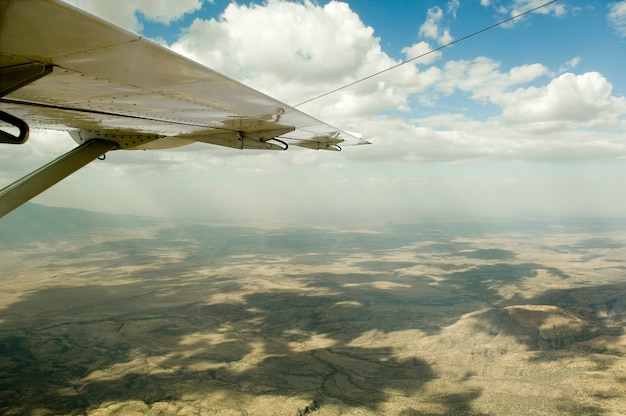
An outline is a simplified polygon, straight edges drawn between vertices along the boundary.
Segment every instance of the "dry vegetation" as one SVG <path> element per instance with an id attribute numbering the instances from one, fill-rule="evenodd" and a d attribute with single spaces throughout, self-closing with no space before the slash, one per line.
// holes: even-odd
<path id="1" fill-rule="evenodd" d="M 0 252 L 0 415 L 88 414 L 93 415 L 405 415 L 620 415 L 626 407 L 626 279 L 626 233 L 516 231 L 408 229 L 361 233 L 337 233 L 327 230 L 263 230 L 195 225 L 187 227 L 155 226 L 113 231 L 60 241 L 17 246 Z"/>

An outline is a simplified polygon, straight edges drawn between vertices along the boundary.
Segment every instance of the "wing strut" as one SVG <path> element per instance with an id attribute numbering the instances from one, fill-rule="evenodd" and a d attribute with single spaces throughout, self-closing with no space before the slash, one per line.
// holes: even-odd
<path id="1" fill-rule="evenodd" d="M 0 218 L 78 170 L 108 151 L 118 147 L 117 143 L 111 141 L 99 139 L 95 139 L 86 142 L 77 147 L 44 166 L 20 179 L 0 191 Z"/>

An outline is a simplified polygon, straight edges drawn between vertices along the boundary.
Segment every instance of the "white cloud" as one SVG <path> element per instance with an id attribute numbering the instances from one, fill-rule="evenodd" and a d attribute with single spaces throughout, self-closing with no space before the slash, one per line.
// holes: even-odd
<path id="1" fill-rule="evenodd" d="M 365 163 L 384 163 L 418 165 L 443 162 L 452 163 L 466 163 L 476 161 L 506 161 L 566 163 L 577 162 L 622 161 L 626 160 L 626 144 L 623 139 L 624 122 L 616 132 L 599 129 L 593 131 L 576 129 L 572 124 L 555 120 L 530 122 L 520 125 L 506 123 L 497 118 L 486 122 L 477 121 L 457 114 L 443 114 L 437 116 L 421 118 L 410 123 L 397 117 L 381 116 L 366 121 L 361 125 L 374 145 L 351 149 L 345 155 L 350 161 Z"/>
<path id="2" fill-rule="evenodd" d="M 133 0 L 135 1 L 121 0 L 93 1 L 92 0 L 64 0 L 64 1 L 131 31 L 137 33 L 141 31 L 142 27 L 137 17 L 138 12 L 144 15 L 147 19 L 166 24 L 178 19 L 185 14 L 198 10 L 202 5 L 202 0 Z"/>
<path id="3" fill-rule="evenodd" d="M 577 56 L 566 62 L 560 67 L 558 72 L 561 73 L 567 72 L 572 70 L 576 68 L 580 63 L 582 59 L 578 56 Z"/>
<path id="4" fill-rule="evenodd" d="M 322 8 L 309 3 L 295 3 L 278 0 L 271 0 L 265 5 L 241 5 L 231 3 L 218 20 L 196 20 L 179 41 L 172 45 L 173 49 L 181 52 L 211 67 L 239 78 L 250 78 L 265 74 L 270 74 L 293 81 L 307 82 L 314 78 L 319 83 L 328 83 L 355 73 L 362 68 L 362 60 L 384 58 L 372 28 L 364 26 L 357 15 L 351 11 L 346 3 L 332 2 Z M 379 64 L 379 69 L 391 62 L 388 58 Z"/>
<path id="5" fill-rule="evenodd" d="M 422 65 L 431 64 L 441 57 L 441 51 L 432 52 L 433 50 L 427 42 L 422 41 L 409 46 L 402 49 L 402 53 L 404 53 L 407 59 L 413 59 L 419 57 L 416 61 L 416 63 Z"/>
<path id="6" fill-rule="evenodd" d="M 580 10 L 580 7 L 570 6 L 561 2 L 546 4 L 549 0 L 512 0 L 507 3 L 501 2 L 494 2 L 490 0 L 481 0 L 480 4 L 485 7 L 493 7 L 497 13 L 504 15 L 504 18 L 512 18 L 529 12 L 533 10 L 531 14 L 535 13 L 547 15 L 552 15 L 556 17 L 562 17 L 574 11 Z M 502 27 L 512 27 L 525 19 L 528 15 L 521 17 L 506 22 Z"/>
<path id="7" fill-rule="evenodd" d="M 458 0 L 450 0 L 447 5 L 447 9 L 448 13 L 452 15 L 456 18 L 456 14 L 460 6 L 460 1 Z"/>
<path id="8" fill-rule="evenodd" d="M 426 20 L 419 29 L 419 36 L 435 40 L 441 45 L 447 44 L 453 41 L 454 39 L 451 35 L 449 29 L 441 27 L 444 14 L 442 9 L 438 7 L 433 7 L 428 10 Z M 450 10 L 452 13 L 456 13 L 456 9 L 452 7 Z"/>
<path id="9" fill-rule="evenodd" d="M 514 123 L 557 122 L 567 122 L 580 125 L 607 128 L 615 125 L 626 111 L 626 100 L 622 97 L 612 97 L 612 85 L 600 74 L 596 72 L 590 72 L 580 75 L 566 73 L 553 80 L 546 86 L 517 90 L 504 96 L 504 107 L 503 114 L 505 122 Z"/>
<path id="10" fill-rule="evenodd" d="M 550 4 L 544 7 L 541 7 L 548 1 L 544 0 L 514 0 L 509 7 L 504 7 L 504 10 L 509 11 L 510 15 L 513 16 L 526 12 L 532 9 L 539 8 L 535 13 L 544 14 L 551 14 L 558 17 L 565 15 L 567 12 L 565 5 L 559 2 Z"/>
<path id="11" fill-rule="evenodd" d="M 279 0 L 270 0 L 264 5 L 239 5 L 231 2 L 219 19 L 197 20 L 172 47 L 176 51 L 288 103 L 294 104 L 386 69 L 399 63 L 383 52 L 372 28 L 365 25 L 345 2 L 331 2 L 321 7 L 310 2 L 298 3 Z M 306 110 L 330 121 L 338 115 L 346 115 L 406 106 L 406 92 L 416 92 L 424 88 L 424 82 L 429 82 L 429 76 L 420 74 L 415 65 L 405 65 L 393 71 L 334 95 L 330 101 L 321 101 L 306 106 Z M 330 120 L 326 117 L 328 113 L 336 114 Z"/>
<path id="12" fill-rule="evenodd" d="M 609 11 L 607 18 L 610 25 L 615 30 L 618 35 L 622 37 L 626 37 L 626 1 L 619 1 L 621 2 L 611 3 L 608 5 Z"/>
<path id="13" fill-rule="evenodd" d="M 8 145 L 4 144 L 0 153 L 0 177 L 5 184 L 18 178 L 32 171 L 53 160 L 57 157 L 73 148 L 77 145 L 66 132 L 45 130 L 31 130 L 28 141 L 24 144 L 20 145 Z"/>
<path id="14" fill-rule="evenodd" d="M 151 0 L 144 0 L 143 4 L 138 4 L 137 10 L 141 12 L 147 19 L 158 22 L 167 24 L 182 17 L 183 15 L 200 9 L 202 5 L 202 0 L 179 0 L 173 1 L 163 0 L 159 1 Z"/>
<path id="15" fill-rule="evenodd" d="M 436 39 L 439 37 L 440 32 L 439 25 L 441 20 L 443 16 L 443 12 L 441 8 L 437 7 L 433 7 L 428 10 L 427 15 L 427 19 L 422 25 L 419 30 L 419 35 L 427 38 Z"/>
<path id="16" fill-rule="evenodd" d="M 500 72 L 500 62 L 484 57 L 478 57 L 471 61 L 447 61 L 443 68 L 442 75 L 435 87 L 435 91 L 440 91 L 446 94 L 451 94 L 458 90 L 469 93 L 472 98 L 481 101 L 486 101 L 501 105 L 505 92 L 515 86 L 531 82 L 549 73 L 548 68 L 540 64 L 528 64 L 515 67 L 506 72 Z"/>

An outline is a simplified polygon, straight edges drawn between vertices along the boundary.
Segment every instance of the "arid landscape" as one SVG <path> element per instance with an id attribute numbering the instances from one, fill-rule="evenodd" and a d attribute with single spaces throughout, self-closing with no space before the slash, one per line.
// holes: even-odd
<path id="1" fill-rule="evenodd" d="M 116 217 L 45 208 L 30 222 L 24 219 L 33 205 L 6 217 L 0 227 L 0 415 L 317 415 L 621 415 L 626 405 L 626 221 L 592 220 L 404 224 L 371 229 L 260 228 Z M 43 233 L 38 221 L 55 221 L 57 230 Z"/>

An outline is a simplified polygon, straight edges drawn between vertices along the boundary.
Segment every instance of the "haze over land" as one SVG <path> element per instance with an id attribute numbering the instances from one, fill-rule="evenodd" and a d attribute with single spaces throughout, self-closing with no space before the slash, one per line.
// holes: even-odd
<path id="1" fill-rule="evenodd" d="M 623 332 L 626 319 L 626 220 L 600 220 L 398 224 L 374 229 L 258 228 L 113 216 L 28 205 L 0 221 L 0 279 L 0 414 L 77 414 L 338 415 L 527 415 L 620 415 L 626 407 L 626 337 Z M 52 218 L 54 234 L 40 232 Z"/>

